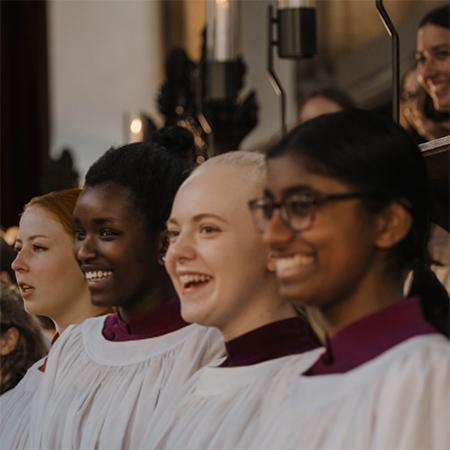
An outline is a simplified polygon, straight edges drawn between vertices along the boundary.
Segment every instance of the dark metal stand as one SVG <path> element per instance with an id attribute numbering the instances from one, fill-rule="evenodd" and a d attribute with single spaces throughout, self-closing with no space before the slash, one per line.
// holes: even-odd
<path id="1" fill-rule="evenodd" d="M 273 8 L 271 4 L 268 7 L 267 21 L 268 33 L 268 44 L 267 48 L 268 52 L 267 57 L 267 70 L 269 78 L 276 95 L 280 97 L 281 125 L 282 135 L 285 136 L 287 131 L 286 120 L 286 93 L 274 69 L 273 60 L 273 50 L 279 43 L 274 37 L 273 29 L 274 25 L 279 23 L 277 17 L 273 15 Z"/>
<path id="2" fill-rule="evenodd" d="M 383 4 L 383 0 L 376 0 L 376 5 L 378 13 L 392 41 L 392 112 L 394 123 L 399 123 L 399 102 L 400 80 L 399 71 L 400 67 L 399 54 L 399 36 Z"/>

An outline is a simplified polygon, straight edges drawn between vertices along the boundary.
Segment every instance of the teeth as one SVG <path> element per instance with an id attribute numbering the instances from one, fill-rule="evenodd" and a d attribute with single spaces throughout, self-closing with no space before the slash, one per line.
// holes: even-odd
<path id="1" fill-rule="evenodd" d="M 308 265 L 313 261 L 313 257 L 305 255 L 296 255 L 292 257 L 282 258 L 278 258 L 275 260 L 277 272 L 281 272 L 287 270 Z"/>
<path id="2" fill-rule="evenodd" d="M 180 276 L 180 280 L 183 285 L 186 285 L 190 283 L 197 283 L 209 281 L 211 277 L 201 274 L 190 274 L 188 275 L 182 275 Z"/>
<path id="3" fill-rule="evenodd" d="M 106 278 L 111 276 L 113 272 L 109 271 L 105 271 L 99 270 L 97 271 L 93 271 L 85 272 L 85 277 L 88 281 L 93 280 L 97 280 Z"/>

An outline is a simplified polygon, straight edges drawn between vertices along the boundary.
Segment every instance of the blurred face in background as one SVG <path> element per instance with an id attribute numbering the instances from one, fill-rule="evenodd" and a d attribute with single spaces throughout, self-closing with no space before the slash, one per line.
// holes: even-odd
<path id="1" fill-rule="evenodd" d="M 440 112 L 450 111 L 450 30 L 444 27 L 431 24 L 427 24 L 419 29 L 417 39 L 416 59 L 418 79 L 420 83 L 432 98 L 435 109 Z"/>
<path id="2" fill-rule="evenodd" d="M 61 317 L 69 315 L 72 310 L 79 307 L 78 303 L 84 301 L 88 296 L 87 284 L 79 268 L 74 256 L 73 245 L 73 236 L 68 234 L 54 214 L 39 206 L 34 205 L 27 208 L 21 217 L 15 248 L 17 255 L 12 264 L 26 309 L 29 313 L 46 316 L 57 322 Z"/>

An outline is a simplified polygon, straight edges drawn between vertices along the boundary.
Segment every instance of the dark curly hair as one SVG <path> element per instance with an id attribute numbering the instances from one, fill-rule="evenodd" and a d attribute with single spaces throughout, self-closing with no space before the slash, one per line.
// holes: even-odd
<path id="1" fill-rule="evenodd" d="M 173 136 L 165 138 L 161 135 L 164 131 L 158 133 L 158 142 L 136 143 L 129 144 L 116 148 L 111 148 L 90 167 L 85 178 L 85 186 L 90 187 L 109 182 L 120 184 L 129 190 L 132 195 L 136 208 L 141 212 L 151 233 L 155 234 L 162 231 L 169 216 L 173 200 L 177 190 L 189 173 L 191 168 L 185 155 L 184 141 L 188 148 L 193 142 L 185 137 L 188 130 L 183 130 L 183 135 L 178 139 L 179 130 L 175 126 L 166 131 Z"/>
<path id="2" fill-rule="evenodd" d="M 16 328 L 20 334 L 16 348 L 11 353 L 1 356 L 0 372 L 1 376 L 0 391 L 0 395 L 15 387 L 25 374 L 30 367 L 47 353 L 47 351 L 39 325 L 36 319 L 25 311 L 23 307 L 23 301 L 14 285 L 8 285 L 0 280 L 0 287 L 1 291 L 0 300 L 0 310 L 1 314 L 0 323 L 0 336 L 3 337 L 6 332 L 12 328 Z"/>

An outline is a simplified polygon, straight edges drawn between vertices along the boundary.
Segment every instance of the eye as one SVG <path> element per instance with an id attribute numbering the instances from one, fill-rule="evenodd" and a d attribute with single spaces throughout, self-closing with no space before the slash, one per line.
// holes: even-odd
<path id="1" fill-rule="evenodd" d="M 170 243 L 174 243 L 179 235 L 180 233 L 180 231 L 176 229 L 168 229 L 167 231 L 166 229 L 165 235 Z"/>
<path id="2" fill-rule="evenodd" d="M 217 227 L 212 225 L 201 225 L 200 228 L 200 233 L 203 234 L 210 235 L 214 233 L 218 232 L 221 230 Z"/>
<path id="3" fill-rule="evenodd" d="M 110 228 L 102 228 L 99 233 L 101 238 L 104 239 L 108 240 L 116 237 L 120 234 L 118 231 Z"/>
<path id="4" fill-rule="evenodd" d="M 298 197 L 294 197 L 290 199 L 286 202 L 287 207 L 291 214 L 302 217 L 307 216 L 310 212 L 311 207 L 313 203 L 312 199 L 308 196 L 300 196 Z"/>
<path id="5" fill-rule="evenodd" d="M 48 250 L 48 248 L 42 246 L 37 244 L 33 244 L 32 249 L 33 247 L 33 251 L 38 253 L 41 252 Z"/>
<path id="6" fill-rule="evenodd" d="M 15 244 L 13 248 L 13 250 L 16 254 L 20 252 L 22 248 L 20 245 L 16 244 Z"/>
<path id="7" fill-rule="evenodd" d="M 416 64 L 419 65 L 423 64 L 424 63 L 426 59 L 424 55 L 420 54 L 417 54 L 415 57 Z"/>
<path id="8" fill-rule="evenodd" d="M 85 237 L 85 232 L 82 228 L 78 227 L 76 227 L 74 233 L 75 239 L 79 241 L 83 240 Z"/>
<path id="9" fill-rule="evenodd" d="M 435 53 L 435 55 L 436 59 L 440 60 L 444 60 L 448 58 L 449 56 L 449 51 L 447 50 L 440 50 Z"/>

